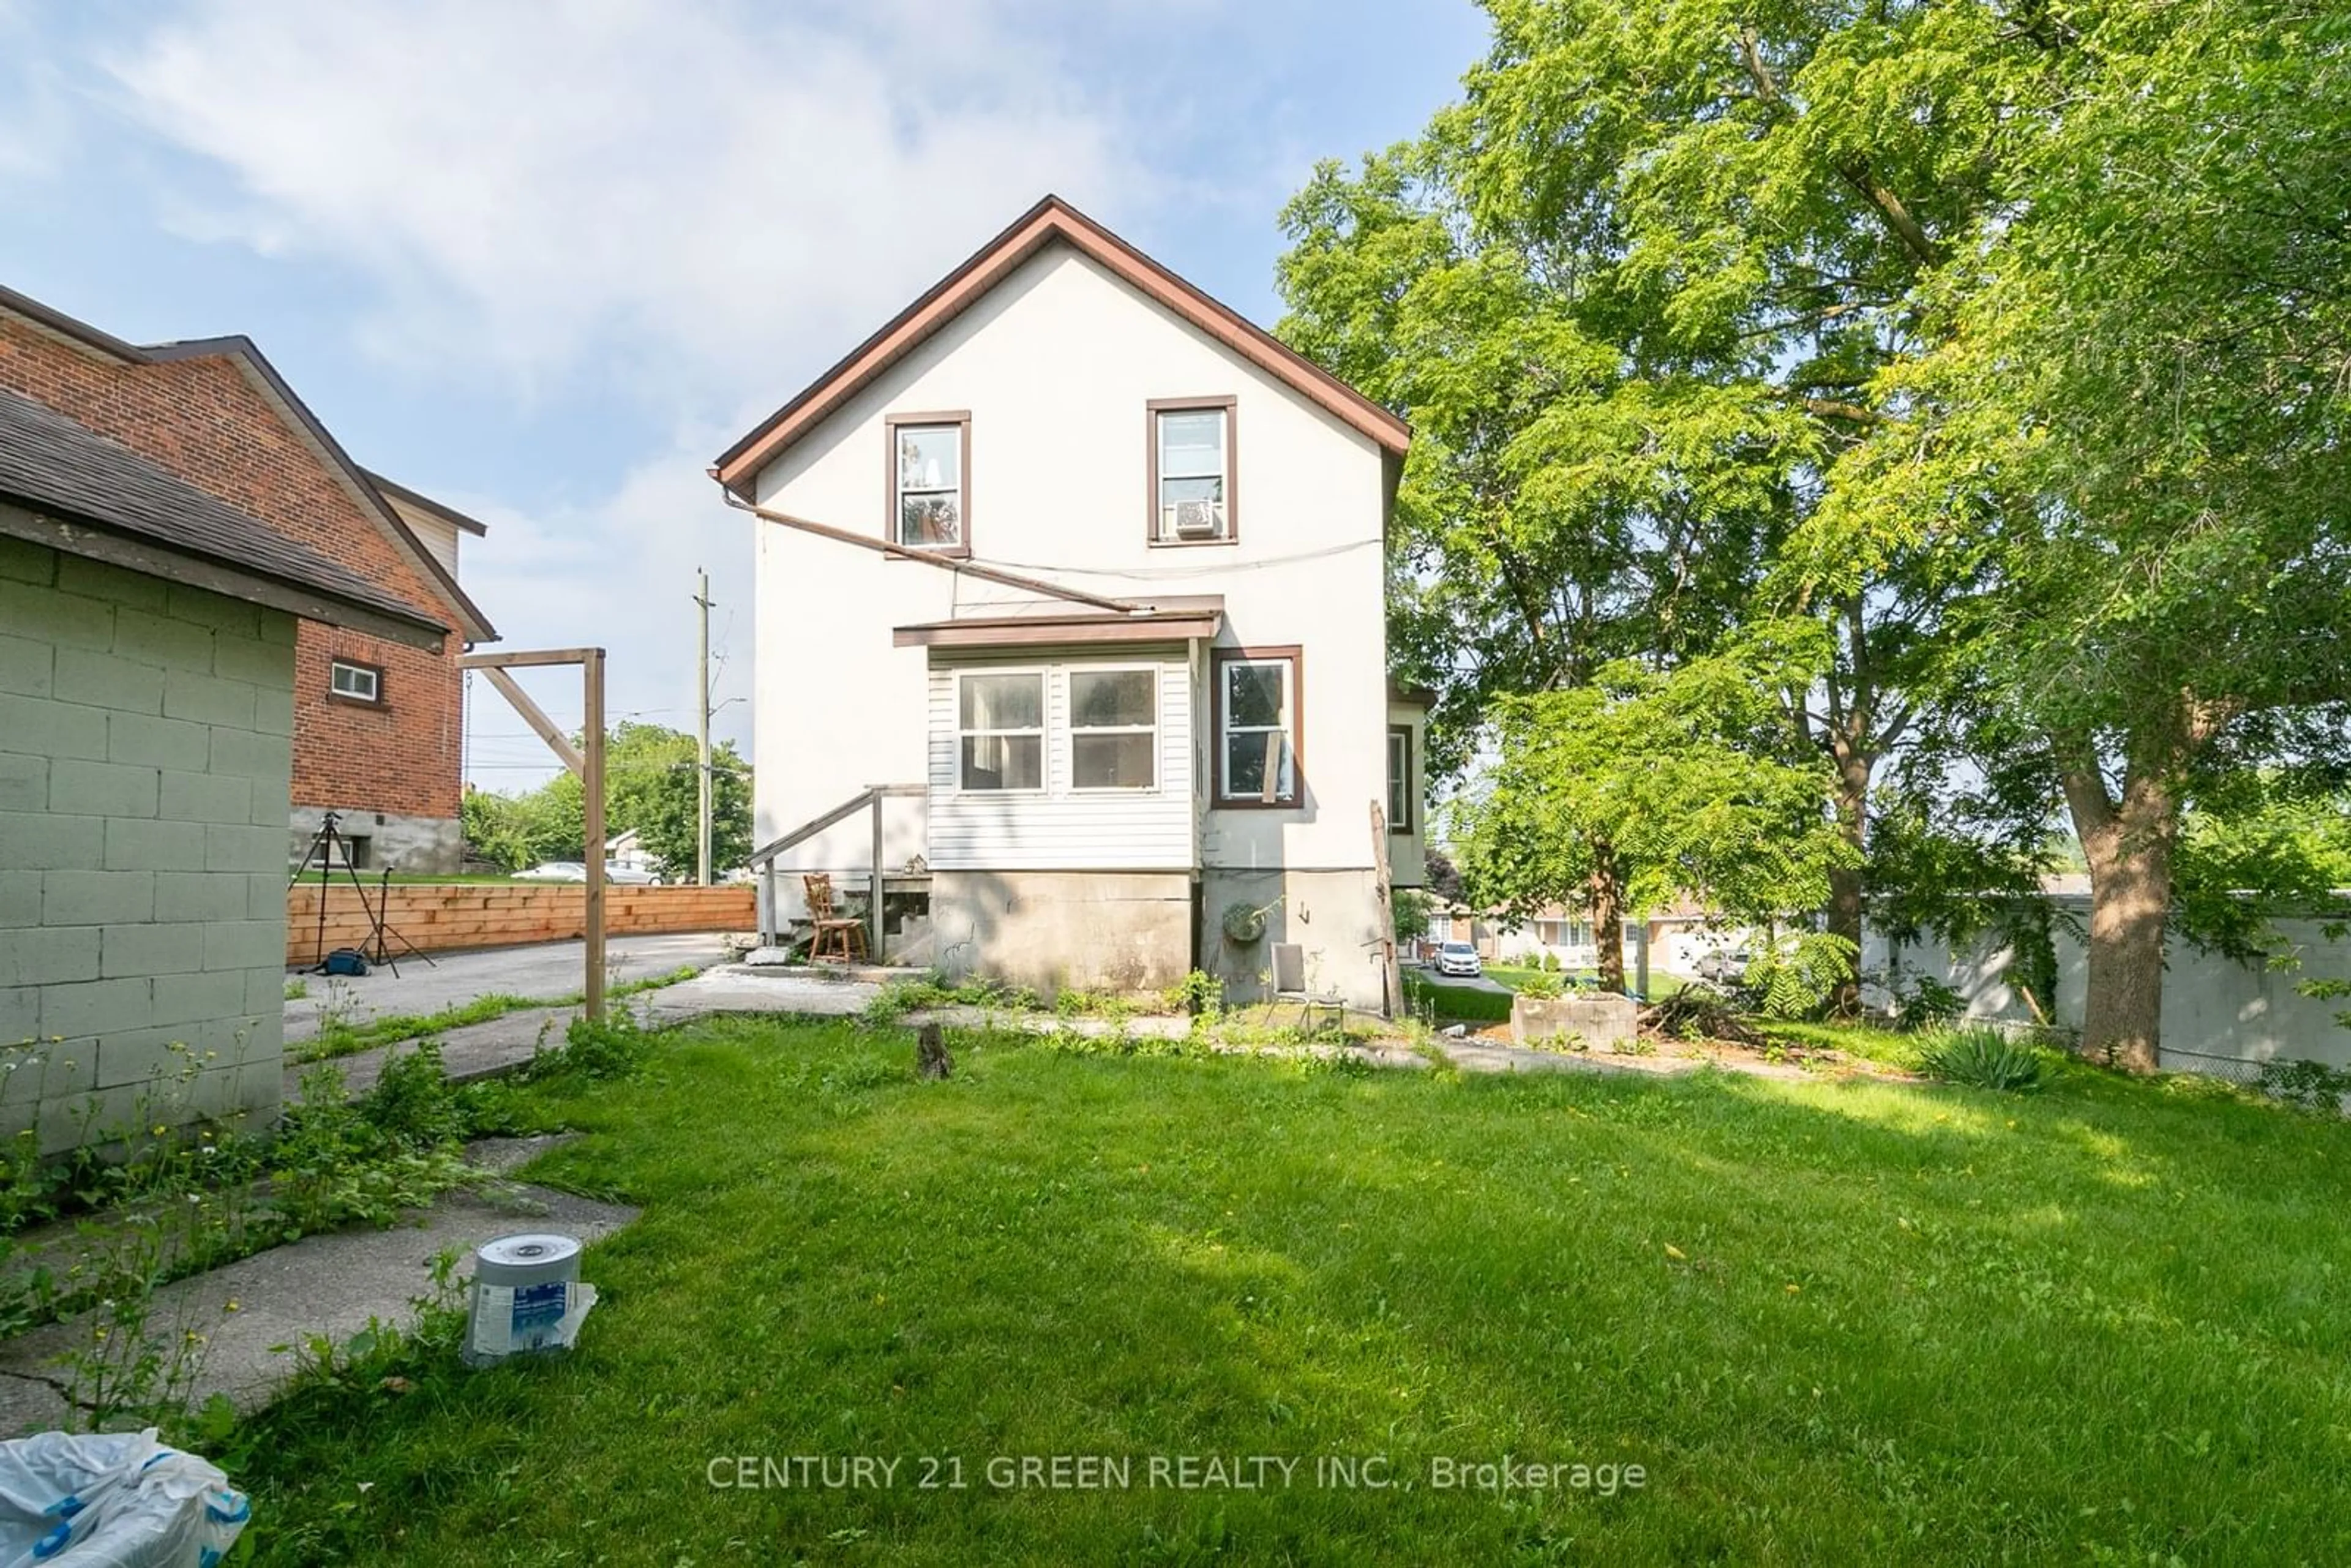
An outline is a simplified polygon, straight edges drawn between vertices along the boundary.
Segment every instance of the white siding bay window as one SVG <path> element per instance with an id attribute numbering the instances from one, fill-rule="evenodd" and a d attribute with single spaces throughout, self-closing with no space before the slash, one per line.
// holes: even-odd
<path id="1" fill-rule="evenodd" d="M 1158 743 L 1158 674 L 1155 668 L 1069 670 L 1071 779 L 1072 789 L 1147 789 L 1155 786 Z"/>
<path id="2" fill-rule="evenodd" d="M 1038 671 L 965 673 L 958 679 L 960 754 L 958 789 L 968 791 L 1040 790 L 1044 786 L 1045 674 Z"/>
<path id="3" fill-rule="evenodd" d="M 1056 655 L 1040 663 L 934 663 L 930 671 L 929 864 L 942 870 L 1180 869 L 1196 863 L 1189 657 L 1155 651 L 1109 659 Z"/>

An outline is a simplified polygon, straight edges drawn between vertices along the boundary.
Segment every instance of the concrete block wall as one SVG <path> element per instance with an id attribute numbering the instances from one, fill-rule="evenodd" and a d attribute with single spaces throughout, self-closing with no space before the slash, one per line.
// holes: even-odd
<path id="1" fill-rule="evenodd" d="M 0 384 L 73 418 L 296 540 L 350 567 L 381 588 L 445 622 L 452 613 L 433 580 L 392 542 L 381 521 L 245 361 L 227 353 L 125 363 L 0 311 Z M 298 681 L 293 800 L 311 809 L 355 809 L 456 821 L 460 808 L 462 674 L 455 667 L 461 637 L 437 653 L 305 622 L 296 638 Z M 329 665 L 337 657 L 382 668 L 384 701 L 369 706 L 337 700 L 329 694 Z M 405 862 L 416 870 L 455 870 L 458 860 L 434 848 Z"/>
<path id="2" fill-rule="evenodd" d="M 277 1107 L 282 1051 L 285 844 L 294 701 L 295 620 L 290 615 L 0 538 L 0 1135 L 37 1128 L 45 1153 L 149 1120 L 187 1121 L 241 1110 L 266 1119 Z"/>

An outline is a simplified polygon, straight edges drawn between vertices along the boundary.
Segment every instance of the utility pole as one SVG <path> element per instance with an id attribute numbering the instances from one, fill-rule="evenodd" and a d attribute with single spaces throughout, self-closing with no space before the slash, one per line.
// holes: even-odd
<path id="1" fill-rule="evenodd" d="M 696 881 L 705 887 L 712 883 L 713 784 L 710 737 L 709 616 L 708 580 L 706 571 L 697 568 L 698 586 L 695 601 L 697 606 L 699 632 L 696 716 L 697 721 L 697 772 L 698 792 Z"/>

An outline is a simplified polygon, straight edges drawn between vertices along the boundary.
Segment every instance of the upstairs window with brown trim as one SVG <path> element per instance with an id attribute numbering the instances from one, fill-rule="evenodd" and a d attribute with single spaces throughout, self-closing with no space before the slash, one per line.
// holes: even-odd
<path id="1" fill-rule="evenodd" d="M 1217 805 L 1221 809 L 1295 807 L 1302 803 L 1301 656 L 1296 647 L 1264 649 L 1221 649 L 1213 653 L 1217 747 Z"/>
<path id="2" fill-rule="evenodd" d="M 383 701 L 383 672 L 380 667 L 340 659 L 330 660 L 329 695 L 336 700 L 379 706 Z"/>
<path id="3" fill-rule="evenodd" d="M 889 435 L 890 538 L 902 546 L 956 555 L 968 555 L 970 417 L 967 412 L 889 416 L 885 422 Z"/>
<path id="4" fill-rule="evenodd" d="M 1154 401 L 1148 402 L 1151 510 L 1149 541 L 1155 545 L 1218 544 L 1237 541 L 1237 515 L 1234 474 L 1236 399 L 1228 397 Z"/>

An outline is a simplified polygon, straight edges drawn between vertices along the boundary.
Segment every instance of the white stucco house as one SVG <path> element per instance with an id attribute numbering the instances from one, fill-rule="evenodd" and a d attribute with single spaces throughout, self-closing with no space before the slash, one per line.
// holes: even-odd
<path id="1" fill-rule="evenodd" d="M 1204 967 L 1243 996 L 1265 985 L 1270 943 L 1301 944 L 1312 985 L 1376 1007 L 1390 929 L 1384 887 L 1421 882 L 1422 704 L 1388 682 L 1384 597 L 1384 530 L 1409 434 L 1403 423 L 1059 200 L 1049 196 L 723 454 L 713 472 L 735 503 L 757 509 L 757 826 L 781 921 L 800 910 L 803 873 L 830 872 L 845 893 L 866 887 L 879 850 L 893 913 L 924 911 L 933 963 L 1040 987 L 1156 988 Z"/>

